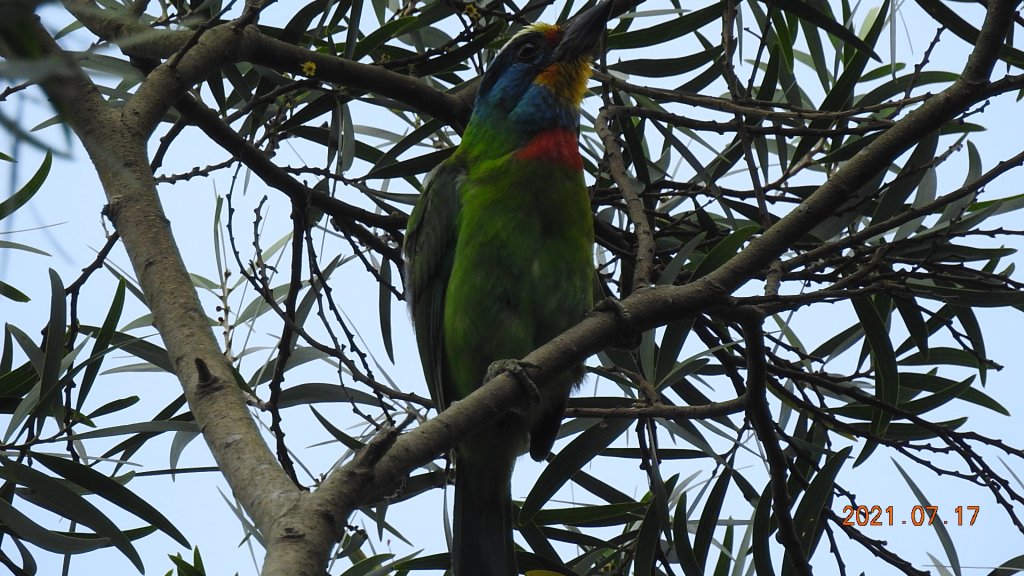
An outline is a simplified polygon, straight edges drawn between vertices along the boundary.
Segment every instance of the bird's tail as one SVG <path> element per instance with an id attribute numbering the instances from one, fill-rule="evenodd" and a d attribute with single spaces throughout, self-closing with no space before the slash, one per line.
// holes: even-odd
<path id="1" fill-rule="evenodd" d="M 514 459 L 508 460 L 503 454 L 472 451 L 461 455 L 457 450 L 456 459 L 454 521 L 454 539 L 452 553 L 454 576 L 514 576 L 518 574 L 512 532 L 512 512 L 510 483 Z"/>

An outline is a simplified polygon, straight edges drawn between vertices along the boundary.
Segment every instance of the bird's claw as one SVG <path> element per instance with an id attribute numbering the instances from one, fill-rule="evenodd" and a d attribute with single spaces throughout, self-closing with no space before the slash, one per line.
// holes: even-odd
<path id="1" fill-rule="evenodd" d="M 536 384 L 527 372 L 528 369 L 537 369 L 538 367 L 534 364 L 518 360 L 512 360 L 507 359 L 495 361 L 489 365 L 485 378 L 485 382 L 493 379 L 504 373 L 508 373 L 518 380 L 527 390 L 527 406 L 531 406 L 540 403 L 541 399 L 540 391 Z M 520 408 L 514 408 L 510 411 L 517 412 L 521 412 Z"/>
<path id="2" fill-rule="evenodd" d="M 594 310 L 598 312 L 609 311 L 613 312 L 617 317 L 626 322 L 629 323 L 631 319 L 631 313 L 625 308 L 620 300 L 614 297 L 609 296 L 598 302 L 594 308 Z"/>
<path id="3" fill-rule="evenodd" d="M 614 297 L 606 297 L 595 305 L 594 312 L 601 312 L 608 311 L 613 313 L 616 317 L 625 327 L 621 341 L 613 347 L 625 350 L 631 350 L 636 349 L 641 343 L 642 333 L 635 329 L 631 312 L 622 304 L 622 301 Z"/>

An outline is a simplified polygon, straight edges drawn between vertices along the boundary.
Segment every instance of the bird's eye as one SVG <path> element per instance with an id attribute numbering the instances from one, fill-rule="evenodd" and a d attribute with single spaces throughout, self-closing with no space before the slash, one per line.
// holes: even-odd
<path id="1" fill-rule="evenodd" d="M 536 56 L 540 49 L 539 45 L 535 42 L 526 42 L 517 49 L 516 56 L 521 61 L 527 61 L 531 60 Z"/>

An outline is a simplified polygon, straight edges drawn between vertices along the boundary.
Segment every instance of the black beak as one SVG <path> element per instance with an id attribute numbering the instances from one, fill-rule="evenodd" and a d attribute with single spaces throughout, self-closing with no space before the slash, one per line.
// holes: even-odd
<path id="1" fill-rule="evenodd" d="M 567 61 L 593 54 L 604 35 L 614 0 L 600 0 L 596 5 L 570 18 L 563 26 L 565 30 L 561 41 L 555 49 L 554 56 L 555 61 Z"/>

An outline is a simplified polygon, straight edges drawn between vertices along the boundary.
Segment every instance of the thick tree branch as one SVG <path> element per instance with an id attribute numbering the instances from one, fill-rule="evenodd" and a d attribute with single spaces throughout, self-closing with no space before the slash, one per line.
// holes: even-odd
<path id="1" fill-rule="evenodd" d="M 55 59 L 64 65 L 41 81 L 41 86 L 84 145 L 96 169 L 108 200 L 108 214 L 118 230 L 153 315 L 153 321 L 161 336 L 196 421 L 214 457 L 237 498 L 270 540 L 274 538 L 275 521 L 295 505 L 301 496 L 267 448 L 250 415 L 231 368 L 220 351 L 175 242 L 157 196 L 146 150 L 148 135 L 123 122 L 121 114 L 107 105 L 94 85 L 40 25 L 37 17 L 21 2 L 1 3 L 0 35 L 14 56 Z M 16 47 L 27 41 L 32 42 L 31 51 L 19 52 Z"/>
<path id="2" fill-rule="evenodd" d="M 159 88 L 166 91 L 155 95 L 159 104 L 154 110 L 140 110 L 140 121 L 144 127 L 159 119 L 184 91 L 205 78 L 219 66 L 246 61 L 271 67 L 283 72 L 300 74 L 304 63 L 311 62 L 316 65 L 316 80 L 342 85 L 353 90 L 366 90 L 408 105 L 422 113 L 428 114 L 461 131 L 468 119 L 472 106 L 466 98 L 437 90 L 418 78 L 304 48 L 268 37 L 255 24 L 239 28 L 232 22 L 218 25 L 204 33 L 175 66 L 168 66 L 151 85 L 153 90 Z M 192 32 L 154 30 L 132 18 L 128 13 L 101 9 L 90 0 L 65 0 L 65 7 L 87 28 L 102 38 L 115 43 L 129 57 L 166 60 L 188 45 L 193 36 Z"/>

